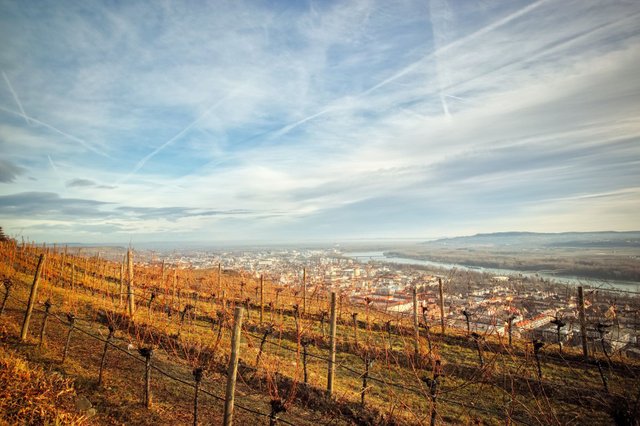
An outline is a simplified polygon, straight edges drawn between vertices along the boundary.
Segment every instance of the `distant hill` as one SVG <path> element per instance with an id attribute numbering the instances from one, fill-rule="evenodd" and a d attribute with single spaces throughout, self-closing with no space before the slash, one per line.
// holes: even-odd
<path id="1" fill-rule="evenodd" d="M 436 240 L 422 243 L 427 246 L 450 247 L 512 247 L 525 246 L 530 248 L 535 247 L 578 247 L 587 248 L 640 247 L 640 231 L 617 232 L 613 231 L 603 231 L 601 232 L 574 232 L 552 233 L 516 232 L 483 233 L 470 236 L 463 236 Z"/>

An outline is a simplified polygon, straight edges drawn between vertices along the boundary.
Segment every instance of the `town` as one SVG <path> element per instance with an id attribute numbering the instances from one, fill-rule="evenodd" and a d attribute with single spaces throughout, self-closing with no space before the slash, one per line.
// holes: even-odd
<path id="1" fill-rule="evenodd" d="M 581 345 L 577 287 L 558 283 L 546 279 L 521 275 L 497 276 L 480 271 L 432 269 L 415 265 L 399 265 L 350 256 L 338 248 L 327 249 L 298 249 L 227 251 L 192 250 L 169 253 L 145 253 L 144 257 L 148 263 L 164 262 L 183 268 L 207 269 L 220 267 L 225 271 L 245 271 L 257 278 L 261 276 L 283 287 L 299 287 L 305 282 L 310 295 L 316 292 L 336 291 L 353 303 L 367 304 L 371 309 L 400 316 L 413 315 L 413 289 L 416 288 L 421 325 L 429 327 L 440 323 L 440 282 L 443 288 L 444 320 L 448 327 L 466 329 L 469 333 L 535 340 L 543 343 L 564 346 L 577 346 Z M 602 351 L 606 354 L 619 351 L 629 357 L 640 358 L 638 319 L 640 295 L 619 290 L 584 288 L 584 300 L 589 352 Z"/>

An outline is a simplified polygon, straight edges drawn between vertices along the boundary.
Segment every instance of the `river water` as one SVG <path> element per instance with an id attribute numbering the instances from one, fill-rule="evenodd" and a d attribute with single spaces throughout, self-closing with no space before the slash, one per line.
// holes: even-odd
<path id="1" fill-rule="evenodd" d="M 581 285 L 596 288 L 608 288 L 634 292 L 640 292 L 640 282 L 612 280 L 604 280 L 573 276 L 562 276 L 546 272 L 532 271 L 524 271 L 508 269 L 478 267 L 452 263 L 447 263 L 399 257 L 391 257 L 385 256 L 383 251 L 369 251 L 365 252 L 349 252 L 343 253 L 343 256 L 365 263 L 372 261 L 394 264 L 411 265 L 419 265 L 448 270 L 454 269 L 466 271 L 472 271 L 482 273 L 487 273 L 499 276 L 521 276 L 533 278 L 542 278 L 562 284 L 575 285 Z"/>

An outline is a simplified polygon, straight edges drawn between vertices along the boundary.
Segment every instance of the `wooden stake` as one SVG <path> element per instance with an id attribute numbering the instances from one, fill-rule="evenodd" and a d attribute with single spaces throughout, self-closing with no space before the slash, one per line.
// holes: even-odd
<path id="1" fill-rule="evenodd" d="M 417 288 L 415 285 L 412 290 L 413 302 L 413 312 L 414 334 L 414 344 L 415 362 L 417 363 L 419 359 L 419 334 L 418 311 L 417 292 Z"/>
<path id="2" fill-rule="evenodd" d="M 367 387 L 367 382 L 369 375 L 369 370 L 373 363 L 373 360 L 369 358 L 368 352 L 364 357 L 365 369 L 365 370 L 362 376 L 363 382 L 362 381 L 361 396 L 361 406 L 364 407 L 365 405 L 365 397 L 368 386 Z"/>
<path id="3" fill-rule="evenodd" d="M 203 377 L 204 369 L 201 367 L 196 367 L 193 371 L 195 382 L 194 404 L 193 413 L 193 426 L 198 426 L 198 401 L 199 389 L 201 381 Z"/>
<path id="4" fill-rule="evenodd" d="M 579 285 L 578 290 L 578 306 L 580 327 L 581 337 L 583 352 L 584 359 L 588 362 L 589 358 L 588 351 L 586 329 L 586 319 L 585 319 L 583 287 Z"/>
<path id="5" fill-rule="evenodd" d="M 177 265 L 176 267 L 173 271 L 172 290 L 171 303 L 172 309 L 175 305 L 175 301 L 177 285 L 178 280 L 177 273 Z M 179 309 L 179 304 L 178 307 Z"/>
<path id="6" fill-rule="evenodd" d="M 133 257 L 131 248 L 129 248 L 127 252 L 127 270 L 128 302 L 128 313 L 130 317 L 134 317 L 133 316 L 135 309 L 134 293 L 133 288 Z"/>
<path id="7" fill-rule="evenodd" d="M 307 362 L 308 350 L 308 346 L 310 343 L 310 341 L 306 339 L 303 339 L 301 343 L 303 347 L 303 380 L 304 384 L 308 384 L 308 375 Z"/>
<path id="8" fill-rule="evenodd" d="M 122 308 L 123 302 L 124 281 L 124 277 L 125 273 L 124 274 L 125 264 L 125 260 L 123 257 L 123 261 L 120 264 L 120 271 L 119 292 L 119 307 Z"/>
<path id="9" fill-rule="evenodd" d="M 32 313 L 33 307 L 35 303 L 40 278 L 46 257 L 46 254 L 41 254 L 37 265 L 35 274 L 30 293 L 28 304 L 23 323 L 21 333 L 21 342 L 24 342 L 27 336 L 28 328 Z"/>
<path id="10" fill-rule="evenodd" d="M 264 284 L 263 275 L 261 275 L 260 280 L 260 324 L 264 323 L 263 322 L 264 310 Z"/>
<path id="11" fill-rule="evenodd" d="M 358 347 L 358 325 L 357 318 L 358 314 L 359 313 L 355 312 L 353 313 L 352 314 L 353 325 L 354 337 L 354 343 L 355 347 Z"/>
<path id="12" fill-rule="evenodd" d="M 330 359 L 328 364 L 327 395 L 329 397 L 331 397 L 333 390 L 335 371 L 336 343 L 336 328 L 337 323 L 336 310 L 336 293 L 332 291 L 331 295 L 330 316 L 331 314 L 330 332 Z"/>
<path id="13" fill-rule="evenodd" d="M 513 322 L 515 319 L 515 318 L 512 314 L 508 319 L 508 341 L 509 347 L 512 347 L 512 336 Z"/>
<path id="14" fill-rule="evenodd" d="M 243 307 L 236 307 L 234 315 L 234 325 L 231 346 L 231 355 L 228 368 L 228 374 L 226 388 L 226 396 L 225 400 L 223 424 L 225 426 L 231 426 L 233 422 L 233 416 L 235 393 L 235 389 L 239 356 L 239 349 L 241 337 L 241 329 L 243 313 Z"/>
<path id="15" fill-rule="evenodd" d="M 307 295 L 306 276 L 306 268 L 303 268 L 303 315 L 306 315 L 307 310 L 306 307 Z"/>
<path id="16" fill-rule="evenodd" d="M 441 323 L 441 331 L 444 336 L 445 333 L 445 322 L 444 301 L 444 295 L 443 286 L 441 278 L 438 278 L 439 288 L 440 305 Z"/>
<path id="17" fill-rule="evenodd" d="M 7 278 L 3 280 L 3 284 L 5 288 L 5 293 L 3 299 L 2 304 L 0 307 L 0 314 L 1 316 L 4 311 L 6 306 L 6 303 L 10 294 L 12 283 L 10 279 Z"/>
<path id="18" fill-rule="evenodd" d="M 74 291 L 75 289 L 76 270 L 75 266 L 75 262 L 73 262 L 71 266 L 71 290 Z"/>
<path id="19" fill-rule="evenodd" d="M 441 371 L 441 361 L 436 359 L 435 363 L 435 367 L 433 377 L 433 379 L 427 378 L 423 379 L 429 387 L 431 400 L 432 401 L 430 421 L 430 426 L 436 426 L 437 410 L 437 390 L 439 382 Z"/>
<path id="20" fill-rule="evenodd" d="M 150 408 L 152 403 L 151 390 L 151 359 L 153 355 L 153 348 L 149 347 L 147 348 L 140 348 L 139 352 L 145 359 L 145 383 L 144 402 L 146 408 Z"/>

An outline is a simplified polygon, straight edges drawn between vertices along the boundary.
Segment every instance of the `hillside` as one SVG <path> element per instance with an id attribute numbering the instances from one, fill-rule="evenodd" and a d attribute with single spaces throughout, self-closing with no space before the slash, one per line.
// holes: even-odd
<path id="1" fill-rule="evenodd" d="M 631 247 L 640 248 L 640 231 L 620 232 L 604 231 L 602 232 L 574 232 L 552 233 L 518 232 L 504 232 L 476 234 L 471 236 L 463 236 L 439 239 L 422 243 L 426 246 L 443 247 L 489 247 L 498 248 L 513 247 L 517 248 L 524 247 L 531 249 L 549 247 L 593 247 L 612 248 L 616 247 L 623 248 Z"/>
<path id="2" fill-rule="evenodd" d="M 605 232 L 548 234 L 524 232 L 505 232 L 443 239 L 386 250 L 385 254 L 392 257 L 402 257 L 476 267 L 495 268 L 532 273 L 541 272 L 562 277 L 635 282 L 640 282 L 640 232 Z"/>
<path id="3" fill-rule="evenodd" d="M 95 257 L 82 257 L 57 249 L 16 245 L 11 241 L 0 245 L 0 266 L 6 297 L 0 317 L 2 354 L 24 363 L 38 383 L 38 371 L 56 372 L 69 384 L 69 397 L 77 405 L 68 409 L 81 419 L 61 418 L 67 424 L 192 424 L 196 400 L 198 424 L 221 424 L 236 307 L 244 307 L 241 335 L 234 418 L 237 424 L 269 424 L 296 424 L 497 424 L 637 424 L 640 364 L 620 352 L 604 353 L 594 346 L 587 361 L 577 349 L 534 345 L 529 341 L 492 334 L 468 334 L 466 330 L 440 324 L 420 315 L 417 341 L 413 317 L 375 309 L 366 304 L 351 303 L 347 295 L 336 295 L 335 379 L 331 395 L 327 395 L 327 374 L 331 359 L 330 317 L 331 307 L 329 291 L 321 287 L 285 287 L 235 271 L 177 269 L 166 264 L 131 264 L 131 274 L 122 264 Z M 33 314 L 25 342 L 19 339 L 25 311 L 40 259 L 42 260 Z M 39 391 L 29 393 L 28 400 L 44 411 L 48 405 L 46 387 L 33 386 Z M 26 415 L 3 415 L 7 423 L 30 423 Z M 0 405 L 9 403 L 9 394 L 2 392 Z M 82 396 L 91 404 L 78 407 Z M 144 388 L 148 370 L 149 388 Z M 634 298 L 626 299 L 633 309 Z M 130 276 L 132 292 L 127 291 Z M 593 325 L 599 318 L 588 318 Z"/>

